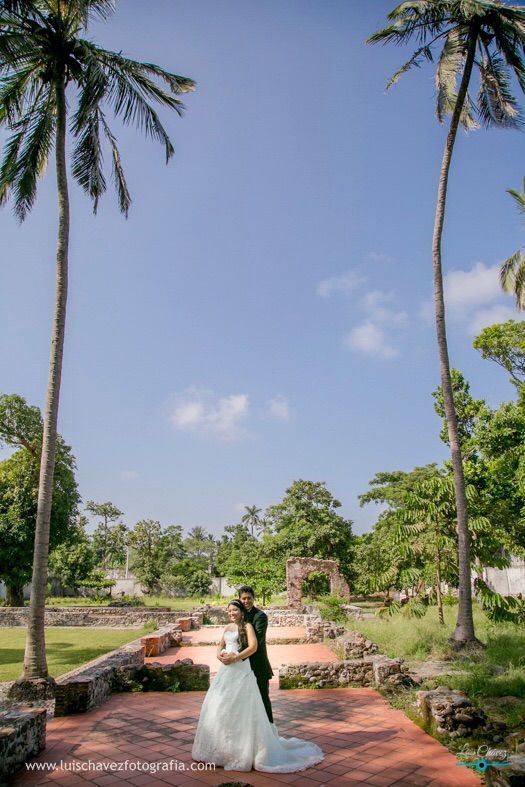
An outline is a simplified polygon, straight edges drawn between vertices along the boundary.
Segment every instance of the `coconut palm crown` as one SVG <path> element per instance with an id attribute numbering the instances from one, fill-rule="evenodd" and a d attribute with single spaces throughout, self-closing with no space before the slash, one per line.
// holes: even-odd
<path id="1" fill-rule="evenodd" d="M 113 174 L 120 208 L 127 216 L 130 199 L 115 139 L 107 123 L 106 112 L 107 107 L 126 124 L 132 124 L 163 145 L 167 161 L 174 154 L 174 148 L 153 105 L 161 104 L 181 114 L 185 108 L 177 96 L 194 89 L 194 80 L 172 74 L 151 63 L 140 63 L 115 52 L 105 50 L 80 35 L 86 32 L 93 17 L 106 19 L 114 12 L 116 0 L 46 0 L 0 2 L 0 126 L 12 134 L 6 146 L 0 173 L 0 200 L 3 204 L 12 195 L 16 216 L 22 221 L 35 202 L 38 179 L 44 174 L 49 157 L 55 143 L 62 90 L 77 88 L 77 108 L 70 118 L 69 130 L 74 140 L 72 175 L 91 198 L 96 212 L 100 196 L 107 190 L 103 170 L 102 136 L 107 141 L 113 164 Z"/>
<path id="2" fill-rule="evenodd" d="M 402 75 L 414 67 L 420 67 L 424 61 L 434 62 L 434 48 L 440 47 L 435 78 L 436 90 L 436 114 L 441 124 L 447 115 L 453 113 L 458 97 L 457 80 L 465 71 L 470 46 L 472 50 L 470 68 L 475 68 L 480 79 L 476 99 L 472 97 L 468 89 L 461 105 L 460 122 L 467 130 L 481 125 L 511 128 L 521 128 L 523 121 L 523 115 L 511 90 L 511 80 L 514 75 L 525 93 L 525 8 L 521 6 L 508 6 L 498 0 L 418 0 L 400 4 L 386 17 L 393 23 L 369 38 L 368 43 L 394 43 L 401 46 L 413 39 L 420 45 L 410 59 L 394 73 L 387 85 L 387 89 L 393 86 Z"/>
<path id="3" fill-rule="evenodd" d="M 12 198 L 16 216 L 23 222 L 36 200 L 38 179 L 44 175 L 49 158 L 54 149 L 58 204 L 58 234 L 54 315 L 42 445 L 32 582 L 23 677 L 11 691 L 22 692 L 33 679 L 43 678 L 50 683 L 45 653 L 44 620 L 53 479 L 66 316 L 70 220 L 66 147 L 68 128 L 72 143 L 72 176 L 92 199 L 94 211 L 107 186 L 103 171 L 103 143 L 110 152 L 119 207 L 127 216 L 130 199 L 115 138 L 107 122 L 107 107 L 126 125 L 132 125 L 163 145 L 167 162 L 175 150 L 154 107 L 159 106 L 183 113 L 179 95 L 195 88 L 193 80 L 170 73 L 153 64 L 134 61 L 118 53 L 105 50 L 83 36 L 95 18 L 107 20 L 115 10 L 115 0 L 0 0 L 0 132 L 7 132 L 8 137 L 0 170 L 0 206 Z M 70 114 L 69 107 L 74 101 L 76 109 Z"/>
<path id="4" fill-rule="evenodd" d="M 515 129 L 523 125 L 523 113 L 510 89 L 513 77 L 525 93 L 525 7 L 507 5 L 497 0 L 415 0 L 398 5 L 388 16 L 390 24 L 368 39 L 368 43 L 393 43 L 403 45 L 414 39 L 418 47 L 412 56 L 390 79 L 387 89 L 397 82 L 404 73 L 426 61 L 434 62 L 434 49 L 441 47 L 436 69 L 437 117 L 442 124 L 446 115 L 451 115 L 440 172 L 432 245 L 436 330 L 441 380 L 451 453 L 457 511 L 459 564 L 459 603 L 454 642 L 458 647 L 476 643 L 472 613 L 470 551 L 467 502 L 460 443 L 455 411 L 446 332 L 441 249 L 449 171 L 457 132 L 460 125 L 468 129 L 481 125 Z M 472 76 L 476 71 L 480 80 L 476 98 L 469 93 Z"/>

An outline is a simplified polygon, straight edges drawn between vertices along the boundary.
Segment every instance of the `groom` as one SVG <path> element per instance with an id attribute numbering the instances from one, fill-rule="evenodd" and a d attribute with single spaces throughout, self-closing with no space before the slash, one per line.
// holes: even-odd
<path id="1" fill-rule="evenodd" d="M 269 694 L 269 680 L 274 675 L 267 655 L 266 644 L 266 632 L 268 625 L 267 615 L 260 609 L 254 606 L 254 592 L 252 586 L 244 585 L 239 588 L 238 596 L 245 609 L 244 620 L 251 623 L 254 629 L 258 645 L 257 651 L 249 657 L 251 666 L 256 678 L 259 689 L 269 721 L 273 724 L 273 717 Z"/>

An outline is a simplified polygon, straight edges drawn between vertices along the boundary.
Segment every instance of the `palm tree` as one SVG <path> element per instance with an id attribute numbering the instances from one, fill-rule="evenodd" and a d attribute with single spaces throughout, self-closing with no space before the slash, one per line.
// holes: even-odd
<path id="1" fill-rule="evenodd" d="M 247 513 L 242 517 L 241 522 L 250 528 L 252 537 L 254 535 L 254 529 L 256 532 L 261 530 L 262 523 L 259 514 L 263 511 L 254 505 L 252 506 L 244 506 Z"/>
<path id="2" fill-rule="evenodd" d="M 525 310 L 525 246 L 523 246 L 502 264 L 500 271 L 500 281 L 503 289 L 506 293 L 515 295 L 516 308 L 520 311 Z M 516 207 L 521 215 L 525 220 L 525 177 L 523 183 L 523 190 L 521 193 L 514 190 L 508 190 L 508 193 L 513 197 Z"/>
<path id="3" fill-rule="evenodd" d="M 193 80 L 172 74 L 150 63 L 141 63 L 104 49 L 83 37 L 94 18 L 108 19 L 115 9 L 115 0 L 4 0 L 0 4 L 0 128 L 12 133 L 7 142 L 0 172 L 0 205 L 12 197 L 16 217 L 23 222 L 35 202 L 38 180 L 44 173 L 53 148 L 55 154 L 59 220 L 56 265 L 56 286 L 53 329 L 43 435 L 32 583 L 26 647 L 22 679 L 49 678 L 45 654 L 44 614 L 47 573 L 50 513 L 66 315 L 69 233 L 70 228 L 66 146 L 68 124 L 73 143 L 72 176 L 92 199 L 95 212 L 106 185 L 102 167 L 103 149 L 101 137 L 105 138 L 113 162 L 113 175 L 120 209 L 127 217 L 130 199 L 116 142 L 106 120 L 106 105 L 127 125 L 132 124 L 163 145 L 167 162 L 174 153 L 172 144 L 154 108 L 155 104 L 174 110 L 181 116 L 184 108 L 177 95 L 195 89 Z M 75 96 L 77 101 L 74 113 L 68 111 Z"/>
<path id="4" fill-rule="evenodd" d="M 458 617 L 453 639 L 457 647 L 475 642 L 472 610 L 468 516 L 461 451 L 455 413 L 446 334 L 441 249 L 448 179 L 456 135 L 460 125 L 468 129 L 481 125 L 515 129 L 521 127 L 524 118 L 509 87 L 512 75 L 516 77 L 521 90 L 525 92 L 525 9 L 520 6 L 508 6 L 498 0 L 414 0 L 400 4 L 387 16 L 391 24 L 368 39 L 368 43 L 391 42 L 403 44 L 414 38 L 419 46 L 413 55 L 393 76 L 387 86 L 387 90 L 406 72 L 426 60 L 434 62 L 433 47 L 441 46 L 436 72 L 437 116 L 441 124 L 447 114 L 451 116 L 440 173 L 432 245 L 437 341 L 445 412 L 449 434 L 458 520 L 459 573 L 459 600 Z M 479 76 L 479 89 L 475 98 L 468 93 L 474 69 Z"/>

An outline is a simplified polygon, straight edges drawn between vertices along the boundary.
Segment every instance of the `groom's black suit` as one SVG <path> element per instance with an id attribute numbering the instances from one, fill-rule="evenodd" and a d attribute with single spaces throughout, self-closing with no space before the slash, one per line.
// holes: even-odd
<path id="1" fill-rule="evenodd" d="M 268 625 L 268 619 L 266 614 L 254 605 L 249 612 L 245 610 L 244 617 L 245 621 L 251 623 L 254 629 L 258 645 L 257 651 L 249 657 L 251 666 L 256 678 L 266 712 L 270 722 L 273 722 L 273 717 L 271 705 L 269 697 L 269 681 L 273 675 L 273 671 L 268 658 L 266 647 L 266 632 Z"/>

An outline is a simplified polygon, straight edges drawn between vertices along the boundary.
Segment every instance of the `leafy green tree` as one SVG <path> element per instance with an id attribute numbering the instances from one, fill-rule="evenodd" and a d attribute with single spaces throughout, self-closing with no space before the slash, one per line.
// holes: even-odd
<path id="1" fill-rule="evenodd" d="M 189 531 L 188 537 L 183 540 L 183 546 L 184 552 L 187 558 L 199 565 L 203 572 L 210 570 L 213 575 L 215 559 L 218 549 L 218 544 L 212 535 L 207 533 L 206 529 L 200 526 L 196 526 Z"/>
<path id="2" fill-rule="evenodd" d="M 84 585 L 90 578 L 94 569 L 94 555 L 85 530 L 86 518 L 80 515 L 74 526 L 69 530 L 67 541 L 60 544 L 49 553 L 49 570 L 51 574 L 60 579 L 63 588 L 72 588 L 76 593 L 78 588 Z"/>
<path id="3" fill-rule="evenodd" d="M 192 596 L 197 596 L 208 595 L 211 582 L 211 575 L 204 570 L 202 566 L 197 560 L 190 558 L 183 558 L 173 565 L 170 571 L 163 574 L 160 579 L 160 585 L 163 591 L 170 595 L 176 595 L 182 593 Z"/>
<path id="4" fill-rule="evenodd" d="M 478 455 L 477 434 L 480 424 L 490 419 L 491 413 L 484 400 L 474 400 L 470 393 L 470 385 L 459 371 L 453 368 L 451 374 L 454 402 L 459 439 L 464 463 L 472 460 Z M 437 390 L 432 394 L 435 400 L 434 408 L 439 417 L 443 418 L 443 427 L 439 437 L 445 444 L 449 445 L 449 434 L 444 403 L 443 391 L 440 385 Z"/>
<path id="5" fill-rule="evenodd" d="M 253 587 L 257 597 L 263 605 L 267 603 L 271 596 L 277 594 L 286 587 L 286 559 L 279 550 L 275 548 L 275 538 L 259 541 L 254 538 L 250 537 L 239 546 L 231 549 L 221 563 L 221 574 L 227 578 L 229 584 L 237 587 L 243 584 L 248 584 Z"/>
<path id="6" fill-rule="evenodd" d="M 397 536 L 398 512 L 403 509 L 405 494 L 413 492 L 422 483 L 442 474 L 435 463 L 420 467 L 415 467 L 412 472 L 398 471 L 377 473 L 368 485 L 373 488 L 358 497 L 361 507 L 371 502 L 386 506 L 379 516 L 372 533 L 362 537 L 356 546 L 355 567 L 357 578 L 357 586 L 362 593 L 379 592 L 385 593 L 387 603 L 391 589 L 399 591 L 413 583 L 406 572 L 412 567 L 403 554 Z"/>
<path id="7" fill-rule="evenodd" d="M 433 588 L 437 602 L 439 624 L 444 625 L 442 597 L 442 582 L 446 581 L 455 586 L 458 578 L 458 562 L 456 528 L 457 520 L 453 481 L 450 477 L 437 476 L 417 486 L 413 493 L 405 493 L 403 507 L 397 514 L 396 540 L 399 544 L 401 553 L 410 566 L 412 584 L 418 583 L 418 591 L 426 593 L 428 587 Z"/>
<path id="8" fill-rule="evenodd" d="M 471 527 L 471 537 L 474 542 L 475 561 L 479 568 L 485 559 L 487 565 L 492 565 L 494 550 L 504 550 L 510 553 L 521 553 L 523 546 L 523 509 L 525 488 L 520 485 L 520 453 L 523 449 L 523 413 L 522 394 L 518 398 L 518 403 L 503 403 L 499 410 L 493 411 L 488 408 L 483 400 L 476 400 L 471 396 L 469 385 L 459 371 L 453 370 L 455 404 L 458 420 L 464 463 L 464 473 L 468 484 L 478 493 L 470 498 L 469 509 L 475 520 L 483 517 L 491 523 L 491 530 L 496 540 L 487 551 L 482 549 L 480 544 L 481 534 Z M 445 419 L 441 388 L 434 392 L 436 413 Z M 445 442 L 449 440 L 445 422 L 440 437 Z M 485 530 L 483 537 L 486 543 L 488 530 Z"/>
<path id="9" fill-rule="evenodd" d="M 96 564 L 105 570 L 112 567 L 125 565 L 128 530 L 122 522 L 117 522 L 123 514 L 115 505 L 109 502 L 98 504 L 92 501 L 87 501 L 85 509 L 93 516 L 102 517 L 92 536 L 92 545 L 95 555 Z"/>
<path id="10" fill-rule="evenodd" d="M 403 504 L 404 494 L 413 490 L 416 485 L 440 473 L 435 462 L 424 466 L 416 466 L 411 472 L 400 471 L 378 472 L 368 484 L 373 488 L 358 497 L 361 507 L 371 502 L 387 506 L 391 509 L 401 508 Z"/>
<path id="11" fill-rule="evenodd" d="M 6 582 L 8 604 L 19 607 L 23 602 L 23 585 L 30 581 L 34 547 L 36 510 L 38 494 L 38 480 L 43 422 L 39 408 L 28 405 L 25 399 L 15 394 L 11 395 L 1 394 L 0 399 L 0 445 L 18 448 L 11 457 L 0 464 L 0 577 Z M 73 531 L 79 499 L 74 473 L 75 461 L 70 449 L 58 435 L 56 469 L 54 480 L 55 499 L 52 508 L 50 542 L 52 549 L 68 538 L 68 534 Z"/>
<path id="12" fill-rule="evenodd" d="M 484 359 L 492 360 L 507 371 L 510 375 L 510 380 L 519 390 L 525 381 L 525 323 L 511 320 L 505 323 L 493 325 L 485 328 L 475 339 L 473 343 L 474 348 L 478 350 Z"/>
<path id="13" fill-rule="evenodd" d="M 181 113 L 183 108 L 177 96 L 195 87 L 192 80 L 174 75 L 152 64 L 133 61 L 116 52 L 104 50 L 84 36 L 93 18 L 107 19 L 115 10 L 115 0 L 21 0 L 0 4 L 0 130 L 10 133 L 0 171 L 0 205 L 12 196 L 16 217 L 23 222 L 35 202 L 38 179 L 43 176 L 53 149 L 55 154 L 58 207 L 58 236 L 54 317 L 42 446 L 32 588 L 23 679 L 49 678 L 45 654 L 44 617 L 53 480 L 66 315 L 70 221 L 66 150 L 69 107 L 77 97 L 76 111 L 69 115 L 69 125 L 73 143 L 72 176 L 92 200 L 95 212 L 107 185 L 103 172 L 103 135 L 111 154 L 119 207 L 124 214 L 128 213 L 130 198 L 115 138 L 106 120 L 106 105 L 127 125 L 132 124 L 163 145 L 167 161 L 175 150 L 154 108 L 155 103 Z"/>
<path id="14" fill-rule="evenodd" d="M 393 85 L 406 72 L 423 61 L 433 61 L 433 47 L 441 46 L 436 75 L 438 121 L 442 123 L 447 115 L 451 116 L 440 173 L 432 246 L 437 341 L 445 412 L 448 426 L 458 518 L 458 535 L 460 560 L 458 617 L 453 639 L 457 647 L 476 642 L 473 622 L 470 574 L 470 546 L 467 503 L 460 442 L 456 420 L 446 332 L 441 249 L 449 172 L 457 133 L 461 124 L 467 130 L 478 125 L 474 116 L 486 127 L 521 128 L 522 114 L 510 89 L 511 75 L 516 76 L 520 89 L 525 91 L 525 9 L 520 6 L 508 6 L 493 0 L 470 0 L 466 3 L 455 0 L 415 0 L 401 4 L 387 16 L 391 24 L 371 37 L 369 43 L 389 43 L 404 44 L 414 38 L 419 46 L 413 55 L 392 77 L 387 88 Z M 479 87 L 476 99 L 469 95 L 469 87 L 475 69 L 479 78 Z"/>
<path id="15" fill-rule="evenodd" d="M 24 398 L 16 394 L 8 395 L 3 393 L 0 397 L 0 446 L 6 446 L 24 448 L 35 458 L 39 456 L 40 450 L 43 421 L 39 407 L 29 406 Z"/>
<path id="16" fill-rule="evenodd" d="M 239 560 L 239 555 L 241 547 L 248 541 L 255 541 L 254 537 L 250 535 L 249 531 L 245 525 L 240 523 L 236 525 L 226 526 L 219 540 L 215 565 L 220 577 L 227 577 L 231 566 Z"/>
<path id="17" fill-rule="evenodd" d="M 19 449 L 0 464 L 0 578 L 6 583 L 8 604 L 21 607 L 23 585 L 31 582 L 34 545 L 39 473 L 39 459 L 24 449 Z M 70 449 L 59 436 L 57 442 L 53 505 L 51 511 L 50 548 L 54 549 L 67 540 L 70 533 L 74 528 L 80 499 L 74 474 L 75 462 Z"/>
<path id="18" fill-rule="evenodd" d="M 503 289 L 506 293 L 515 295 L 516 308 L 522 312 L 525 307 L 525 246 L 523 246 L 502 264 L 500 271 L 500 281 Z M 522 193 L 515 190 L 507 190 L 513 199 L 521 217 L 525 219 L 525 179 L 524 177 Z"/>
<path id="19" fill-rule="evenodd" d="M 273 549 L 285 559 L 292 557 L 310 557 L 335 560 L 346 579 L 351 582 L 353 576 L 352 559 L 353 538 L 351 521 L 343 518 L 336 512 L 341 505 L 326 488 L 325 482 L 316 482 L 299 480 L 286 490 L 282 503 L 267 509 L 266 516 L 275 535 L 270 538 Z"/>
<path id="20" fill-rule="evenodd" d="M 135 574 L 145 586 L 150 595 L 159 587 L 161 578 L 173 564 L 179 561 L 184 555 L 182 543 L 182 528 L 178 526 L 170 526 L 163 530 L 159 522 L 151 520 L 140 520 L 130 533 L 129 538 L 130 545 L 133 549 L 131 568 Z"/>

